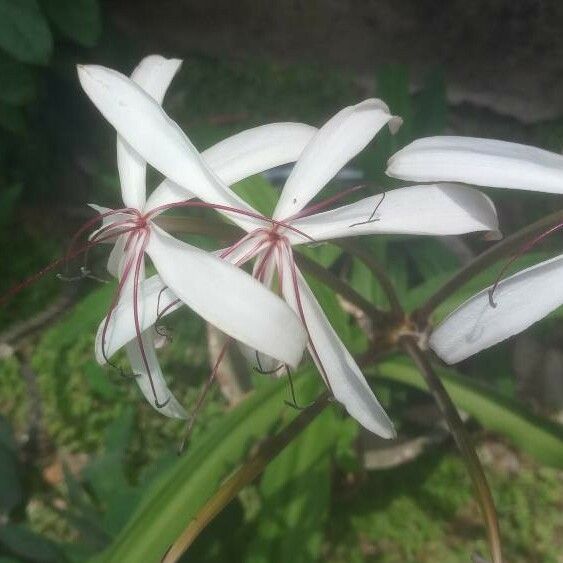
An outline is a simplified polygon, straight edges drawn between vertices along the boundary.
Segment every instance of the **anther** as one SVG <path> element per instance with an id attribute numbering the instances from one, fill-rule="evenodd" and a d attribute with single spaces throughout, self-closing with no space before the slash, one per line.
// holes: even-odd
<path id="1" fill-rule="evenodd" d="M 374 222 L 378 222 L 380 220 L 380 216 L 376 215 L 377 212 L 384 200 L 386 195 L 386 191 L 381 194 L 381 198 L 377 204 L 375 208 L 368 219 L 365 221 L 352 224 L 348 227 L 360 226 L 361 225 L 369 224 Z"/>

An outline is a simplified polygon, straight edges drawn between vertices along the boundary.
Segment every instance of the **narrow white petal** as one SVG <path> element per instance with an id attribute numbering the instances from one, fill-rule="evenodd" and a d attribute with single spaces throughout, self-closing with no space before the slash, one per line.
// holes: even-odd
<path id="1" fill-rule="evenodd" d="M 258 350 L 294 366 L 300 361 L 307 338 L 305 331 L 297 317 L 283 301 L 242 270 L 208 253 L 177 240 L 155 227 L 152 232 L 147 251 L 161 277 L 181 300 L 206 320 L 227 334 Z"/>
<path id="2" fill-rule="evenodd" d="M 142 334 L 142 342 L 144 357 L 140 347 L 139 342 L 135 340 L 126 345 L 126 351 L 131 365 L 132 373 L 136 376 L 135 380 L 147 400 L 155 410 L 161 414 L 173 418 L 179 418 L 184 419 L 188 416 L 185 410 L 172 394 L 167 385 L 158 361 L 151 331 L 150 330 Z"/>
<path id="3" fill-rule="evenodd" d="M 419 139 L 394 154 L 389 161 L 387 172 L 390 176 L 406 180 L 427 182 L 442 181 L 462 182 L 475 185 L 556 193 L 563 193 L 563 156 L 531 146 L 496 140 L 466 137 L 445 136 Z"/>
<path id="4" fill-rule="evenodd" d="M 488 197 L 477 190 L 464 186 L 451 184 L 411 186 L 397 189 L 378 195 L 366 198 L 352 204 L 292 221 L 293 226 L 316 240 L 325 240 L 334 238 L 377 233 L 429 235 L 448 235 L 461 234 L 476 231 L 498 231 L 498 221 L 494 205 Z M 303 237 L 294 232 L 288 232 L 291 242 L 307 242 Z M 377 211 L 369 223 L 368 221 L 377 207 Z"/>
<path id="5" fill-rule="evenodd" d="M 231 185 L 243 179 L 277 166 L 293 162 L 298 159 L 304 148 L 314 135 L 317 129 L 311 126 L 299 123 L 274 123 L 249 129 L 234 135 L 214 145 L 202 153 L 203 158 L 214 172 L 225 185 Z M 152 210 L 159 206 L 183 201 L 192 197 L 186 190 L 166 179 L 155 189 L 147 201 L 146 210 Z"/>
<path id="6" fill-rule="evenodd" d="M 391 115 L 387 106 L 381 100 L 369 99 L 354 106 L 346 107 L 329 120 L 317 133 L 306 147 L 294 168 L 286 183 L 275 211 L 274 218 L 279 219 L 290 217 L 302 209 L 338 172 L 349 161 L 365 148 L 381 128 L 388 124 L 393 130 L 400 125 L 401 120 Z"/>
<path id="7" fill-rule="evenodd" d="M 154 275 L 141 283 L 139 294 L 139 315 L 141 331 L 145 331 L 156 323 L 159 312 L 166 311 L 165 315 L 169 314 L 178 309 L 183 303 L 172 305 L 177 299 L 173 292 L 166 288 L 159 276 Z M 134 319 L 133 300 L 122 298 L 110 317 L 105 337 L 105 356 L 109 358 L 124 345 L 134 340 L 137 336 Z M 97 361 L 101 364 L 106 363 L 102 349 L 102 337 L 105 324 L 105 318 L 99 326 L 96 338 L 95 349 Z"/>
<path id="8" fill-rule="evenodd" d="M 117 135 L 117 160 L 123 201 L 126 207 L 142 209 L 145 203 L 146 195 L 146 161 L 136 153 L 127 142 Z M 169 59 L 156 55 L 152 55 L 143 59 L 133 72 L 130 78 L 159 104 L 162 104 L 164 96 L 174 76 L 180 67 L 181 61 L 177 59 Z"/>
<path id="9" fill-rule="evenodd" d="M 356 363 L 332 327 L 301 273 L 297 271 L 297 279 L 299 298 L 310 337 L 309 350 L 319 370 L 325 373 L 334 396 L 359 423 L 370 431 L 385 438 L 392 438 L 396 435 L 393 424 L 376 398 Z M 283 267 L 283 295 L 294 310 L 299 311 L 299 306 L 291 275 L 291 265 L 286 257 Z"/>
<path id="10" fill-rule="evenodd" d="M 221 180 L 227 185 L 231 185 L 243 179 L 274 167 L 294 162 L 299 158 L 304 149 L 315 134 L 317 129 L 306 124 L 289 122 L 269 124 L 249 129 L 234 135 L 216 144 L 204 151 L 202 155 L 208 164 Z"/>
<path id="11" fill-rule="evenodd" d="M 563 302 L 563 255 L 554 258 L 519 272 L 501 281 L 495 290 L 492 298 L 497 307 L 491 306 L 489 299 L 489 289 L 485 289 L 468 300 L 452 313 L 433 331 L 430 341 L 431 346 L 441 358 L 450 364 L 458 362 L 478 352 L 521 332 L 559 307 Z"/>
<path id="12" fill-rule="evenodd" d="M 127 235 L 122 235 L 118 237 L 111 251 L 108 259 L 107 268 L 108 272 L 114 277 L 118 278 L 121 270 L 122 262 L 124 258 L 124 251 L 126 243 Z"/>
<path id="13" fill-rule="evenodd" d="M 224 205 L 245 210 L 253 211 L 244 201 L 221 183 L 177 124 L 169 118 L 158 103 L 135 83 L 120 73 L 100 66 L 79 66 L 78 72 L 81 85 L 94 104 L 128 144 L 147 162 L 172 181 L 204 201 L 214 204 Z M 228 214 L 235 223 L 242 225 L 255 225 L 257 221 L 243 217 L 238 213 Z"/>

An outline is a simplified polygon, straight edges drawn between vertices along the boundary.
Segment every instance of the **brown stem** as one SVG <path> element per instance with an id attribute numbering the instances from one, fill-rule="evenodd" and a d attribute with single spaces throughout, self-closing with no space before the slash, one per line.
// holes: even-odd
<path id="1" fill-rule="evenodd" d="M 213 496 L 202 508 L 197 515 L 188 525 L 184 531 L 172 545 L 163 557 L 161 563 L 175 563 L 192 544 L 202 531 L 239 492 L 242 488 L 250 484 L 281 451 L 320 414 L 329 403 L 329 395 L 326 391 L 315 402 L 300 413 L 285 429 L 262 444 L 241 467 L 224 482 Z"/>
<path id="2" fill-rule="evenodd" d="M 403 309 L 397 294 L 391 281 L 385 270 L 372 255 L 372 254 L 359 244 L 357 242 L 346 239 L 337 239 L 335 243 L 349 253 L 361 260 L 377 279 L 386 295 L 393 315 L 403 316 Z"/>
<path id="3" fill-rule="evenodd" d="M 558 211 L 535 222 L 507 237 L 478 256 L 455 274 L 431 296 L 427 300 L 418 310 L 413 313 L 413 317 L 420 323 L 425 324 L 431 314 L 437 307 L 466 283 L 475 276 L 504 256 L 519 249 L 531 237 L 563 221 L 563 211 Z"/>
<path id="4" fill-rule="evenodd" d="M 498 521 L 494 502 L 483 468 L 464 425 L 455 407 L 441 381 L 434 371 L 424 352 L 419 347 L 414 338 L 407 336 L 401 338 L 401 344 L 406 353 L 410 356 L 423 376 L 433 397 L 439 406 L 463 458 L 473 483 L 487 530 L 487 535 L 493 563 L 502 563 L 503 559 Z"/>
<path id="5" fill-rule="evenodd" d="M 331 272 L 306 256 L 299 253 L 294 253 L 295 260 L 302 269 L 312 275 L 331 288 L 345 299 L 356 306 L 369 316 L 374 318 L 388 316 L 387 312 L 379 309 L 366 299 L 349 285 Z"/>

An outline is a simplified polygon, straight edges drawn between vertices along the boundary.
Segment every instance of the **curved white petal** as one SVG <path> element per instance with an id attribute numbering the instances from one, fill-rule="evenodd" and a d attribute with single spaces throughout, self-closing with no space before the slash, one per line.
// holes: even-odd
<path id="1" fill-rule="evenodd" d="M 264 247 L 266 243 L 263 237 L 245 237 L 238 241 L 231 246 L 217 251 L 214 254 L 219 258 L 240 267 L 256 256 Z"/>
<path id="2" fill-rule="evenodd" d="M 158 361 L 151 331 L 149 330 L 142 334 L 142 342 L 144 358 L 138 340 L 128 343 L 125 348 L 131 365 L 132 373 L 136 376 L 135 380 L 147 400 L 155 410 L 161 414 L 173 418 L 179 418 L 184 419 L 188 417 L 187 413 L 168 388 Z"/>
<path id="3" fill-rule="evenodd" d="M 554 258 L 519 272 L 501 281 L 493 293 L 493 301 L 497 307 L 491 306 L 489 299 L 489 289 L 485 289 L 468 300 L 452 313 L 432 332 L 430 345 L 440 357 L 450 364 L 458 362 L 513 335 L 521 332 L 563 304 L 563 255 Z"/>
<path id="4" fill-rule="evenodd" d="M 293 162 L 298 159 L 304 148 L 318 130 L 314 127 L 300 123 L 274 123 L 246 130 L 232 136 L 214 145 L 202 153 L 202 157 L 225 185 L 231 185 L 245 178 L 277 166 Z M 154 209 L 159 206 L 183 201 L 193 196 L 166 178 L 153 192 L 146 203 L 146 211 Z"/>
<path id="5" fill-rule="evenodd" d="M 307 338 L 305 331 L 297 317 L 282 300 L 240 269 L 208 253 L 177 240 L 155 227 L 152 231 L 147 251 L 160 275 L 165 282 L 183 302 L 206 320 L 230 336 L 258 350 L 294 366 L 300 361 Z"/>
<path id="6" fill-rule="evenodd" d="M 244 201 L 222 184 L 206 164 L 201 156 L 176 123 L 169 118 L 158 103 L 135 83 L 120 73 L 100 66 L 78 66 L 79 80 L 84 90 L 99 110 L 129 145 L 145 160 L 169 179 L 200 199 L 207 202 L 252 211 Z M 239 213 L 228 213 L 229 217 L 238 224 L 249 228 L 261 222 L 244 216 Z"/>
<path id="7" fill-rule="evenodd" d="M 182 307 L 182 302 L 172 305 L 178 299 L 171 290 L 168 289 L 157 274 L 141 282 L 139 293 L 139 318 L 141 331 L 145 331 L 156 323 L 159 312 L 165 311 L 165 316 Z M 122 298 L 112 313 L 106 330 L 104 351 L 105 357 L 109 358 L 124 345 L 134 340 L 137 337 L 134 318 L 133 300 Z M 101 365 L 106 362 L 102 348 L 102 337 L 105 324 L 105 318 L 99 325 L 96 337 L 95 346 L 96 359 Z"/>
<path id="8" fill-rule="evenodd" d="M 332 327 L 302 275 L 295 266 L 300 303 L 310 337 L 309 350 L 319 370 L 325 374 L 334 396 L 359 423 L 370 431 L 385 438 L 392 438 L 396 436 L 393 424 L 377 400 L 356 363 Z M 291 264 L 284 254 L 282 294 L 295 311 L 299 311 L 299 306 L 291 274 Z"/>
<path id="9" fill-rule="evenodd" d="M 288 218 L 302 209 L 338 172 L 344 165 L 364 149 L 382 127 L 388 123 L 393 131 L 402 123 L 400 119 L 391 115 L 387 106 L 381 100 L 369 99 L 354 106 L 346 107 L 329 120 L 317 133 L 306 147 L 287 180 L 274 213 L 274 218 L 279 219 Z"/>
<path id="10" fill-rule="evenodd" d="M 387 172 L 389 176 L 412 181 L 432 182 L 437 181 L 449 181 L 462 182 L 482 186 L 499 187 L 556 193 L 563 193 L 563 156 L 531 146 L 496 140 L 466 137 L 445 136 L 419 139 L 394 154 L 389 160 Z"/>
<path id="11" fill-rule="evenodd" d="M 431 235 L 448 235 L 461 234 L 476 231 L 491 231 L 498 232 L 498 221 L 494 205 L 488 197 L 477 190 L 464 186 L 451 184 L 411 186 L 392 190 L 380 195 L 369 197 L 349 205 L 292 221 L 293 226 L 316 240 L 325 240 L 334 238 L 377 233 Z M 304 237 L 288 230 L 287 235 L 293 243 L 307 242 Z M 371 221 L 368 221 L 377 207 L 377 210 Z"/>
<path id="12" fill-rule="evenodd" d="M 117 160 L 123 201 L 126 207 L 142 209 L 145 203 L 146 195 L 146 163 L 142 157 L 132 149 L 130 145 L 118 135 L 117 140 Z M 151 55 L 143 59 L 132 73 L 131 78 L 138 85 L 160 105 L 174 76 L 180 67 L 182 61 L 177 59 L 167 59 L 158 55 Z"/>
<path id="13" fill-rule="evenodd" d="M 202 155 L 208 164 L 221 180 L 227 185 L 231 185 L 243 179 L 274 167 L 294 162 L 299 158 L 304 149 L 317 132 L 316 128 L 302 123 L 286 122 L 268 124 L 248 129 L 225 139 L 204 151 Z"/>
<path id="14" fill-rule="evenodd" d="M 121 270 L 122 261 L 123 261 L 125 253 L 124 251 L 127 239 L 126 235 L 122 235 L 117 238 L 108 258 L 107 268 L 108 272 L 114 277 L 118 278 Z"/>

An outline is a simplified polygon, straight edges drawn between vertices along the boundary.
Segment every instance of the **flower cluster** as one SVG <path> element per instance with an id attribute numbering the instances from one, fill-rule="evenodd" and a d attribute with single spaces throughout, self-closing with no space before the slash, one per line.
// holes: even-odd
<path id="1" fill-rule="evenodd" d="M 272 123 L 241 132 L 199 153 L 175 122 L 168 117 L 161 106 L 166 91 L 181 62 L 153 55 L 144 59 L 130 77 L 100 66 L 79 66 L 78 75 L 84 91 L 117 133 L 117 158 L 123 204 L 121 210 L 95 206 L 102 224 L 90 237 L 89 243 L 114 242 L 107 269 L 118 281 L 113 300 L 96 336 L 96 357 L 100 363 L 111 362 L 111 357 L 124 346 L 140 388 L 150 403 L 165 416 L 185 418 L 188 414 L 167 388 L 156 354 L 157 320 L 185 305 L 240 344 L 244 353 L 260 372 L 278 375 L 299 364 L 305 347 L 332 395 L 363 427 L 387 439 L 394 436 L 393 425 L 371 390 L 355 360 L 335 333 L 294 259 L 294 247 L 344 237 L 396 233 L 415 235 L 447 235 L 498 230 L 496 211 L 489 198 L 477 190 L 454 182 L 495 185 L 479 174 L 469 156 L 476 152 L 459 140 L 433 141 L 405 148 L 391 160 L 389 174 L 409 180 L 433 183 L 404 187 L 335 207 L 348 192 L 312 204 L 312 200 L 351 159 L 361 152 L 384 126 L 395 132 L 402 123 L 381 100 L 369 99 L 341 110 L 318 129 L 301 123 Z M 238 241 L 212 254 L 172 237 L 156 224 L 155 218 L 168 210 L 195 207 L 214 210 L 245 232 Z M 271 217 L 263 216 L 228 187 L 240 180 L 279 165 L 295 162 Z M 431 338 L 436 351 L 461 347 L 447 321 Z M 147 198 L 145 182 L 147 163 L 166 178 Z M 510 280 L 504 280 L 497 289 L 498 311 L 510 305 L 502 302 Z M 501 145 L 494 158 L 505 159 L 506 167 L 515 155 Z M 510 171 L 515 182 L 526 183 L 525 172 L 532 173 L 531 169 Z M 157 273 L 149 278 L 145 274 L 145 257 L 148 256 Z M 478 315 L 482 303 L 477 300 L 462 316 Z M 443 153 L 451 163 L 448 174 L 440 159 Z M 252 262 L 252 275 L 239 267 Z M 557 184 L 555 170 L 551 170 L 554 189 Z M 497 173 L 498 185 L 507 180 Z M 545 267 L 552 273 L 558 262 Z"/>

